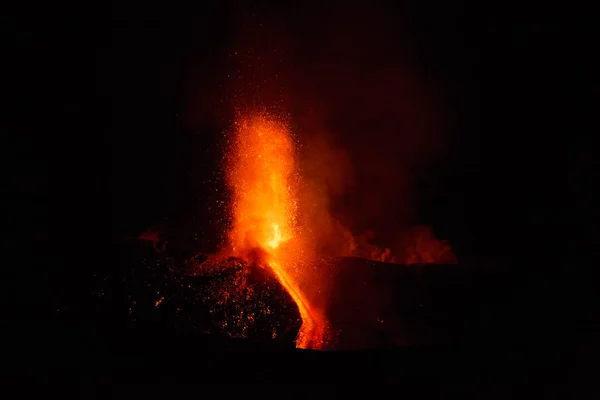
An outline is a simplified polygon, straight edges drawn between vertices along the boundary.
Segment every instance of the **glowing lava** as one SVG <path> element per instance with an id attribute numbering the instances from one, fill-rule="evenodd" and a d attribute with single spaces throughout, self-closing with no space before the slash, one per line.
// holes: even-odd
<path id="1" fill-rule="evenodd" d="M 263 260 L 271 269 L 298 306 L 302 321 L 302 325 L 296 341 L 296 347 L 317 349 L 323 347 L 326 323 L 318 311 L 314 309 L 300 289 L 299 280 L 309 262 L 307 254 L 297 240 L 298 236 L 298 194 L 300 178 L 297 171 L 295 142 L 285 121 L 265 112 L 259 112 L 248 114 L 239 114 L 236 120 L 234 134 L 227 157 L 227 181 L 233 195 L 232 210 L 232 228 L 229 234 L 229 238 L 234 254 L 245 259 L 259 247 L 264 253 Z"/>

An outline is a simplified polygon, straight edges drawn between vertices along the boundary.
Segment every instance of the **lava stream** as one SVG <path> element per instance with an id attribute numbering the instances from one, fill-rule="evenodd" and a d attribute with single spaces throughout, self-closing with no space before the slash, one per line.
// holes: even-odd
<path id="1" fill-rule="evenodd" d="M 269 265 L 280 282 L 290 295 L 298 307 L 302 320 L 302 325 L 296 341 L 296 347 L 310 349 L 321 349 L 324 345 L 324 340 L 326 323 L 322 317 L 317 313 L 311 310 L 308 302 L 296 286 L 290 282 L 285 272 L 277 262 L 271 262 Z"/>

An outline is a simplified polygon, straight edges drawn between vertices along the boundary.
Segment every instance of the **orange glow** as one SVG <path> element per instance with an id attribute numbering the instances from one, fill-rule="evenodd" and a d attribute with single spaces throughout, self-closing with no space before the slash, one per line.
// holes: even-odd
<path id="1" fill-rule="evenodd" d="M 296 347 L 318 349 L 323 348 L 327 325 L 320 312 L 311 305 L 300 288 L 300 280 L 310 262 L 309 252 L 304 249 L 299 239 L 298 216 L 298 195 L 300 180 L 296 163 L 296 145 L 290 130 L 285 121 L 265 112 L 238 114 L 234 128 L 234 133 L 226 159 L 227 181 L 232 193 L 232 228 L 229 234 L 229 239 L 234 255 L 249 259 L 257 248 L 262 249 L 263 260 L 273 271 L 277 278 L 298 306 L 302 321 L 302 325 L 296 341 Z"/>

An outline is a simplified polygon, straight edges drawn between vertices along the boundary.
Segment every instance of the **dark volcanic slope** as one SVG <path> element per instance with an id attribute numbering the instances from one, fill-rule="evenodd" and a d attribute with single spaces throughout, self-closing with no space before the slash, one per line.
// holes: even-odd
<path id="1" fill-rule="evenodd" d="M 107 318 L 105 325 L 110 328 L 133 330 L 146 333 L 168 331 L 181 334 L 224 336 L 236 339 L 248 339 L 254 342 L 267 342 L 292 347 L 301 323 L 297 307 L 289 295 L 281 286 L 269 269 L 233 258 L 217 261 L 207 261 L 199 256 L 184 260 L 170 257 L 168 252 L 157 252 L 149 246 L 143 244 L 127 248 L 121 263 L 119 272 L 112 275 L 98 277 L 94 296 L 95 310 L 88 310 L 97 317 Z"/>
<path id="2" fill-rule="evenodd" d="M 124 333 L 138 335 L 174 335 L 223 337 L 292 348 L 301 323 L 297 307 L 289 295 L 281 286 L 269 269 L 236 259 L 206 261 L 204 257 L 177 256 L 168 250 L 158 251 L 144 241 L 124 245 L 113 272 L 95 275 L 95 288 L 90 301 L 82 302 L 78 298 L 60 307 L 56 312 L 59 319 L 75 321 L 88 320 L 93 327 L 112 336 Z M 357 258 L 324 259 L 321 274 L 324 311 L 331 324 L 333 340 L 329 349 L 369 349 L 403 345 L 452 343 L 462 338 L 473 322 L 477 321 L 480 309 L 500 297 L 504 286 L 498 278 L 481 270 L 458 265 L 405 265 L 381 263 Z"/>
<path id="3" fill-rule="evenodd" d="M 458 340 L 478 317 L 480 309 L 500 297 L 504 287 L 501 279 L 488 271 L 454 264 L 450 265 L 433 264 L 413 265 L 388 264 L 355 258 L 339 258 L 334 261 L 331 295 L 327 315 L 338 335 L 337 349 L 348 349 L 386 347 L 402 344 L 434 344 L 448 343 Z"/>

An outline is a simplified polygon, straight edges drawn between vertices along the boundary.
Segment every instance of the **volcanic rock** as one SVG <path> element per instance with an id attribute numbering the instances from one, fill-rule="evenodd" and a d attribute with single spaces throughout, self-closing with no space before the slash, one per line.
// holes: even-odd
<path id="1" fill-rule="evenodd" d="M 98 311 L 110 319 L 112 324 L 144 331 L 168 330 L 181 333 L 204 334 L 272 343 L 292 347 L 301 324 L 301 320 L 297 306 L 269 269 L 257 264 L 250 264 L 238 258 L 206 260 L 206 257 L 193 257 L 182 263 L 164 253 L 157 253 L 151 246 L 142 244 L 127 250 L 118 275 L 98 277 L 95 294 Z"/>

